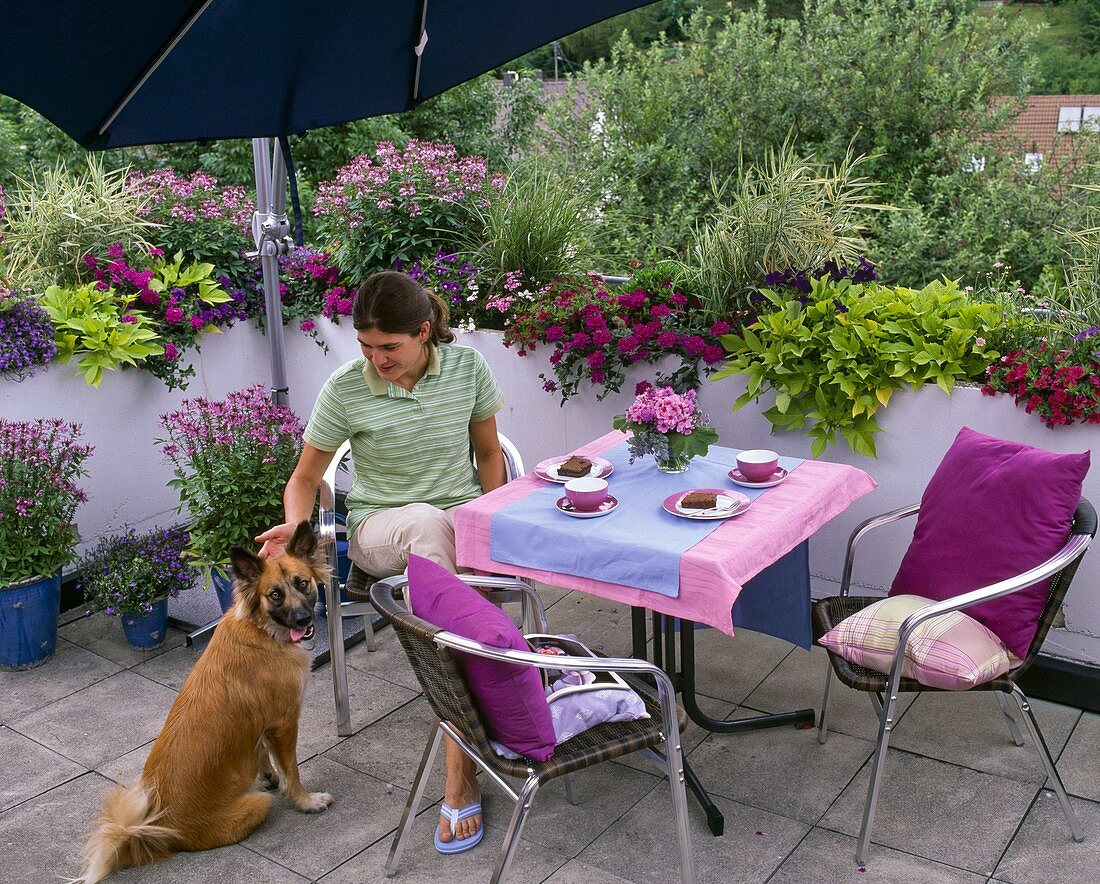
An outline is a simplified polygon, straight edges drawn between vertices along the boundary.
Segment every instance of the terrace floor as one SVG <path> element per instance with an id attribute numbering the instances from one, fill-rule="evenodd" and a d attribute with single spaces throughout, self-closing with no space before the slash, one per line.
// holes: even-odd
<path id="1" fill-rule="evenodd" d="M 905 706 L 893 741 L 871 854 L 863 871 L 853 861 L 876 723 L 868 700 L 839 685 L 834 692 L 832 733 L 825 747 L 818 744 L 816 730 L 775 729 L 734 736 L 707 735 L 693 726 L 684 734 L 690 761 L 726 816 L 725 837 L 713 838 L 696 803 L 689 799 L 699 880 L 735 882 L 938 882 L 954 884 L 1096 881 L 1100 867 L 1100 716 L 1038 700 L 1036 709 L 1086 833 L 1086 842 L 1074 843 L 1031 747 L 1015 748 L 993 696 L 928 694 Z M 182 682 L 197 656 L 177 631 L 160 651 L 144 654 L 129 650 L 114 619 L 99 616 L 63 624 L 55 657 L 38 669 L 0 677 L 0 882 L 51 882 L 77 873 L 80 842 L 112 781 L 136 778 Z M 297 814 L 278 798 L 266 823 L 242 843 L 213 851 L 178 855 L 162 865 L 124 871 L 111 880 L 207 884 L 211 881 L 275 884 L 383 881 L 382 869 L 432 718 L 391 629 L 384 629 L 375 654 L 358 645 L 348 657 L 355 736 L 336 736 L 329 666 L 309 675 L 298 755 L 306 788 L 332 792 L 336 803 L 321 816 Z M 569 806 L 559 780 L 540 792 L 516 856 L 512 881 L 560 884 L 647 884 L 677 879 L 666 782 L 641 759 L 602 765 L 577 777 L 582 805 Z M 743 630 L 732 640 L 710 629 L 698 634 L 703 708 L 724 715 L 819 705 L 826 656 Z M 483 793 L 488 831 L 481 846 L 460 856 L 441 857 L 431 845 L 437 805 L 421 810 L 397 882 L 488 880 L 511 805 L 489 784 Z M 601 600 L 546 590 L 550 629 L 577 634 L 606 653 L 625 654 L 629 647 L 629 611 Z M 428 789 L 433 803 L 442 798 L 442 776 L 437 773 Z"/>

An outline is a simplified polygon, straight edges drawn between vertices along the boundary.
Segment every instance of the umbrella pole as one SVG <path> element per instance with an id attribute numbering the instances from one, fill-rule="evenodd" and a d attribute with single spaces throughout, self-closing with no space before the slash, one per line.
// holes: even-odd
<path id="1" fill-rule="evenodd" d="M 253 217 L 253 235 L 261 265 L 265 300 L 266 320 L 265 326 L 269 349 L 272 376 L 271 391 L 272 400 L 277 404 L 288 404 L 288 392 L 283 334 L 282 307 L 280 292 L 278 258 L 293 248 L 285 209 L 287 176 L 286 166 L 279 143 L 275 141 L 273 149 L 269 138 L 255 138 L 253 142 L 253 149 L 257 196 L 255 213 Z"/>

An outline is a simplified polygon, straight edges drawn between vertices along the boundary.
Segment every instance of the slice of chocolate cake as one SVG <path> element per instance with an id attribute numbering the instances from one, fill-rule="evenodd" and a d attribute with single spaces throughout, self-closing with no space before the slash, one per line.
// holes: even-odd
<path id="1" fill-rule="evenodd" d="M 680 506 L 685 509 L 706 509 L 715 507 L 717 500 L 717 493 L 713 492 L 692 491 L 683 497 L 680 501 Z"/>
<path id="2" fill-rule="evenodd" d="M 581 456 L 573 455 L 567 460 L 557 466 L 557 475 L 572 478 L 578 478 L 588 475 L 593 465 L 592 461 Z"/>

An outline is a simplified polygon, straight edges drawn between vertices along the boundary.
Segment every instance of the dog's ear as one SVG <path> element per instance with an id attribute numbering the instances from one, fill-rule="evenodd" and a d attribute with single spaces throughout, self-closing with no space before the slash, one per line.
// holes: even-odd
<path id="1" fill-rule="evenodd" d="M 247 550 L 235 546 L 230 549 L 230 557 L 235 575 L 242 581 L 250 585 L 258 581 L 264 571 L 265 565 L 264 560 L 259 556 Z"/>
<path id="2" fill-rule="evenodd" d="M 309 522 L 304 520 L 298 523 L 293 535 L 287 545 L 286 550 L 289 554 L 305 561 L 310 561 L 317 548 L 317 539 Z"/>

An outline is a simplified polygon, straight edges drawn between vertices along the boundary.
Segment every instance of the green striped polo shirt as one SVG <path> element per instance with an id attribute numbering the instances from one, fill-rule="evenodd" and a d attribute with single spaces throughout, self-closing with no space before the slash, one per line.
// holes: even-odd
<path id="1" fill-rule="evenodd" d="M 472 348 L 451 344 L 430 348 L 428 369 L 410 392 L 380 377 L 371 362 L 361 357 L 338 368 L 323 385 L 304 433 L 305 442 L 323 451 L 334 451 L 350 438 L 355 469 L 352 487 L 347 499 L 349 535 L 371 512 L 421 501 L 445 509 L 479 497 L 481 488 L 471 461 L 469 424 L 495 415 L 503 405 L 502 391 L 481 354 Z"/>

